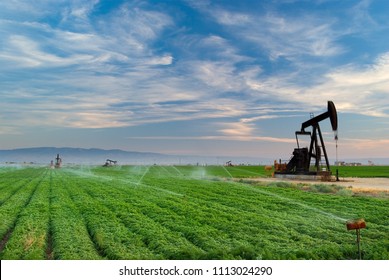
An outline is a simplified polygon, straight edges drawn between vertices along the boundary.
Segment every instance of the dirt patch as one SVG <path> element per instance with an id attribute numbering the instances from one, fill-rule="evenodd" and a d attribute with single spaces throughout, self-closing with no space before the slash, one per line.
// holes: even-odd
<path id="1" fill-rule="evenodd" d="M 51 231 L 50 230 L 47 236 L 47 245 L 45 253 L 46 253 L 46 259 L 51 260 L 55 259 L 54 258 L 53 245 L 53 239 Z"/>
<path id="2" fill-rule="evenodd" d="M 252 178 L 247 180 L 251 181 L 255 181 L 268 183 L 277 182 L 287 182 L 292 184 L 313 185 L 317 184 L 324 185 L 336 185 L 351 189 L 353 193 L 359 194 L 370 195 L 382 195 L 385 197 L 389 197 L 389 178 L 343 178 L 339 181 L 330 181 L 326 182 L 324 181 L 304 180 L 300 180 L 281 178 L 272 178 Z"/>
<path id="3" fill-rule="evenodd" d="M 336 182 L 334 182 L 335 184 L 345 186 L 350 186 L 354 188 L 352 189 L 365 189 L 374 190 L 372 189 L 384 191 L 382 190 L 386 190 L 389 191 L 389 178 L 344 178 L 346 179 Z"/>
<path id="4" fill-rule="evenodd" d="M 13 231 L 12 227 L 11 229 L 8 230 L 0 242 L 0 252 L 2 252 L 6 245 Z"/>

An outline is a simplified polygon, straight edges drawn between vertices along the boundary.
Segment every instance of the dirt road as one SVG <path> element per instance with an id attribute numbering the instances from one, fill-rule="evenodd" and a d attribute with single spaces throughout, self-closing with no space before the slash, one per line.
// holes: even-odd
<path id="1" fill-rule="evenodd" d="M 347 178 L 343 181 L 335 182 L 332 183 L 343 186 L 351 186 L 355 189 L 361 188 L 366 189 L 368 189 L 389 190 L 389 178 Z"/>
<path id="2" fill-rule="evenodd" d="M 257 181 L 271 182 L 284 181 L 292 183 L 315 184 L 322 184 L 337 185 L 347 187 L 351 187 L 355 190 L 361 189 L 366 190 L 368 189 L 380 191 L 389 191 L 389 178 L 343 178 L 339 181 L 324 182 L 322 181 L 298 180 L 291 179 L 269 178 L 261 178 Z"/>

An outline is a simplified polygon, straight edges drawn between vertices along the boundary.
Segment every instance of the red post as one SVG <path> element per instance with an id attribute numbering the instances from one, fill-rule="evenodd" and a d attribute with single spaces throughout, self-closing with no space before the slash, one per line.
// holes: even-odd
<path id="1" fill-rule="evenodd" d="M 357 240 L 358 251 L 359 259 L 362 259 L 361 252 L 360 239 L 361 241 L 360 234 L 360 229 L 362 228 L 366 228 L 366 224 L 364 219 L 358 219 L 356 220 L 350 220 L 346 222 L 347 231 L 348 230 L 356 230 Z"/>

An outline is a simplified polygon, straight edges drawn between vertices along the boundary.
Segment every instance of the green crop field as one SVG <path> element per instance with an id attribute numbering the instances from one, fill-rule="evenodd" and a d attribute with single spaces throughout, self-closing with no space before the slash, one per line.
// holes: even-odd
<path id="1" fill-rule="evenodd" d="M 372 197 L 354 196 L 343 189 L 332 192 L 309 191 L 283 183 L 263 184 L 236 178 L 267 176 L 262 167 L 248 166 L 225 167 L 221 166 L 119 166 L 106 168 L 100 167 L 71 167 L 59 169 L 37 168 L 0 168 L 0 259 L 114 259 L 334 259 L 354 259 L 358 257 L 355 241 L 355 233 L 346 229 L 346 220 L 363 217 L 368 225 L 362 231 L 362 254 L 364 259 L 389 259 L 389 199 L 382 197 Z"/>
<path id="2" fill-rule="evenodd" d="M 333 172 L 337 168 L 338 168 L 339 172 L 340 177 L 363 177 L 367 178 L 372 177 L 389 178 L 389 166 L 343 166 L 335 167 L 336 166 L 332 167 Z"/>

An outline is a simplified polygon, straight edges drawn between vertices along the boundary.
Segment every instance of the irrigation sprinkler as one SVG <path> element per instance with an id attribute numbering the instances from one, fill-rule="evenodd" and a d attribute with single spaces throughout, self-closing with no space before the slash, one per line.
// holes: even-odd
<path id="1" fill-rule="evenodd" d="M 366 224 L 364 219 L 358 219 L 354 220 L 350 220 L 346 222 L 347 231 L 348 230 L 356 230 L 357 239 L 357 243 L 358 249 L 359 259 L 362 259 L 361 255 L 360 238 L 360 229 L 365 228 L 366 228 Z"/>

